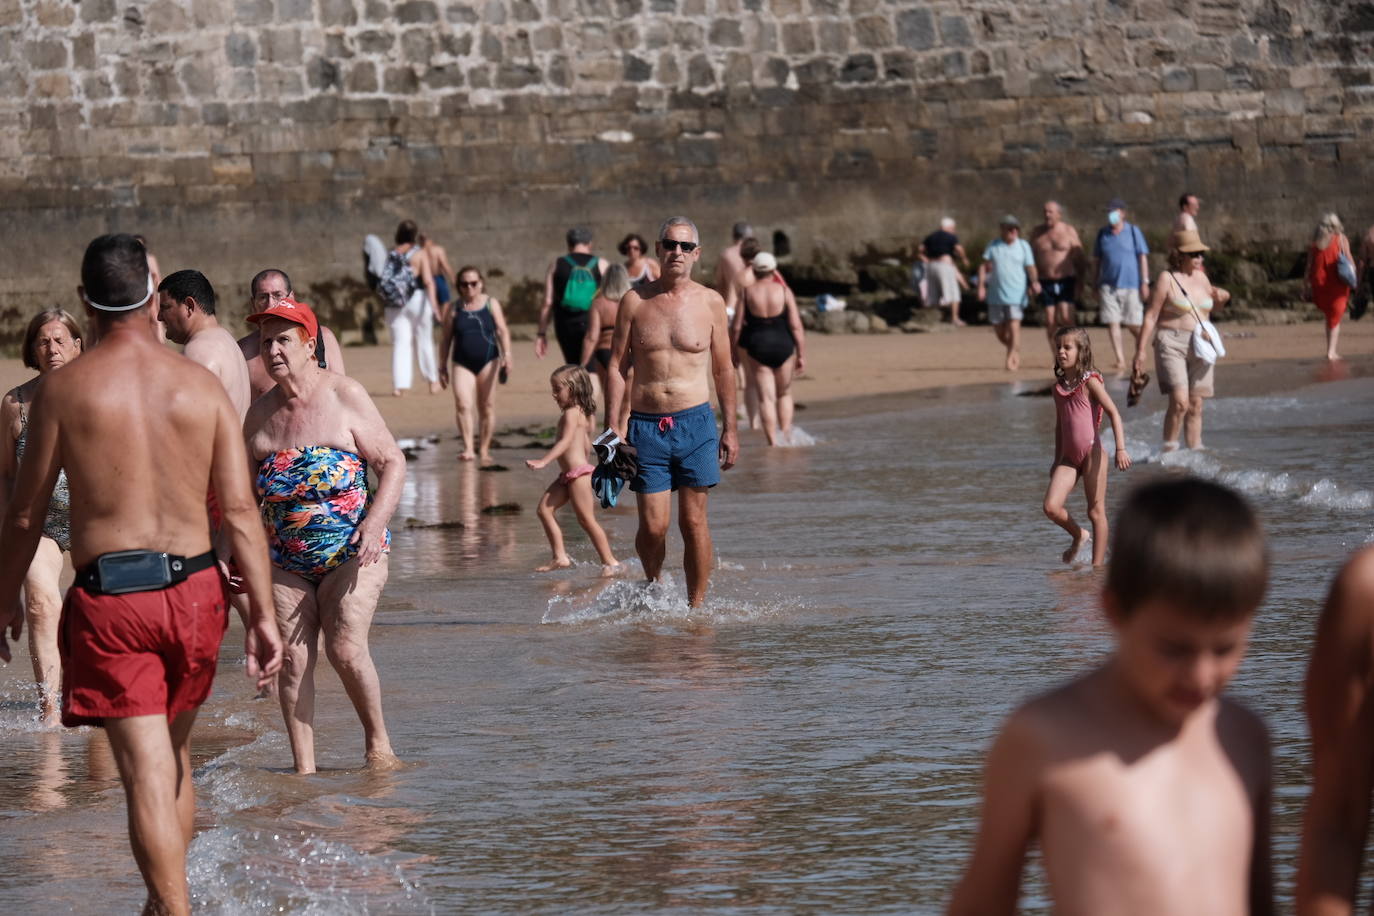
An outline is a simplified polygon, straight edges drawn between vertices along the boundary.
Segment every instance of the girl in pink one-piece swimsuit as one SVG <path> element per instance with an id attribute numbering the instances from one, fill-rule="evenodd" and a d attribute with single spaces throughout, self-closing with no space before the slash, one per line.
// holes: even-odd
<path id="1" fill-rule="evenodd" d="M 1062 327 L 1055 333 L 1056 383 L 1053 390 L 1056 413 L 1055 455 L 1043 509 L 1048 518 L 1070 534 L 1074 541 L 1061 557 L 1065 563 L 1072 563 L 1086 544 L 1091 543 L 1093 566 L 1104 565 L 1108 534 L 1105 494 L 1108 468 L 1098 430 L 1104 412 L 1110 417 L 1116 444 L 1116 466 L 1123 471 L 1130 467 L 1121 418 L 1105 387 L 1102 377 L 1094 368 L 1089 337 L 1084 328 Z M 1066 500 L 1081 476 L 1083 481 L 1091 530 L 1077 523 L 1066 508 Z"/>

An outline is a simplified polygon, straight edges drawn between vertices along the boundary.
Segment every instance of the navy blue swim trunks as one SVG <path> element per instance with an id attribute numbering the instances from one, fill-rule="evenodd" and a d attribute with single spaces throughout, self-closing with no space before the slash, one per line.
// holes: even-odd
<path id="1" fill-rule="evenodd" d="M 1039 296 L 1040 304 L 1044 307 L 1048 308 L 1061 303 L 1071 303 L 1076 307 L 1075 293 L 1077 282 L 1076 276 L 1056 279 L 1041 279 L 1041 292 Z"/>
<path id="2" fill-rule="evenodd" d="M 632 411 L 628 422 L 627 441 L 637 449 L 639 471 L 629 486 L 633 492 L 654 493 L 686 487 L 712 487 L 720 481 L 718 433 L 715 416 L 708 402 L 703 404 L 667 415 L 655 415 Z"/>

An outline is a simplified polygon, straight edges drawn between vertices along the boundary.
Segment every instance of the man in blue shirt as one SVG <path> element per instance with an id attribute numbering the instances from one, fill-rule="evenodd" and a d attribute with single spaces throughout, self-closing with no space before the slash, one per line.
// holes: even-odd
<path id="1" fill-rule="evenodd" d="M 978 274 L 978 299 L 987 303 L 989 320 L 999 341 L 1006 346 L 1006 370 L 1013 371 L 1019 367 L 1019 334 L 1028 292 L 1038 295 L 1040 290 L 1033 252 L 1029 244 L 1019 236 L 1020 221 L 1013 215 L 1007 215 L 1000 222 L 1000 237 L 987 245 Z"/>
<path id="2" fill-rule="evenodd" d="M 1124 323 L 1138 341 L 1143 320 L 1143 305 L 1149 298 L 1148 247 L 1139 228 L 1125 219 L 1126 204 L 1119 196 L 1108 203 L 1108 225 L 1101 228 L 1097 235 L 1094 251 L 1096 262 L 1096 280 L 1100 309 L 1100 322 L 1107 325 L 1118 371 L 1124 370 L 1125 366 L 1120 327 Z"/>

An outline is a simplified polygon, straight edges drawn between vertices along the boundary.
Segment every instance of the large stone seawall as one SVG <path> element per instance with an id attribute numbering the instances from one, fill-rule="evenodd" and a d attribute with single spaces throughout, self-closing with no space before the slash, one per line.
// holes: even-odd
<path id="1" fill-rule="evenodd" d="M 239 315 L 247 277 L 266 264 L 285 266 L 345 333 L 366 323 L 369 299 L 356 281 L 362 234 L 389 236 L 399 218 L 412 217 L 447 245 L 455 260 L 491 270 L 493 292 L 526 297 L 573 222 L 592 225 L 605 254 L 626 230 L 649 235 L 663 216 L 680 211 L 698 219 L 709 251 L 724 245 L 730 222 L 748 216 L 765 236 L 785 232 L 797 259 L 842 260 L 862 251 L 901 249 L 945 211 L 987 234 L 1002 211 L 1033 217 L 1044 197 L 1057 197 L 1084 231 L 1096 226 L 1106 197 L 1126 195 L 1142 224 L 1163 231 L 1185 186 L 1205 198 L 1204 228 L 1214 245 L 1276 241 L 1297 250 L 1322 210 L 1337 209 L 1354 230 L 1374 217 L 1366 189 L 1374 175 L 1374 2 L 1339 0 L 1292 5 L 1270 0 L 967 0 L 960 2 L 841 0 L 0 0 L 0 341 L 12 341 L 25 316 L 52 302 L 71 303 L 81 248 L 90 237 L 113 229 L 147 234 L 165 269 L 203 268 Z"/>

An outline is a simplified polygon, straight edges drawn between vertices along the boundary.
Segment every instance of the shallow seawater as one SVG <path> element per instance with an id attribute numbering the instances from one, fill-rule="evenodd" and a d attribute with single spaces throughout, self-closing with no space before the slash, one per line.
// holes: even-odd
<path id="1" fill-rule="evenodd" d="M 390 582 L 371 635 L 394 742 L 407 767 L 381 776 L 361 771 L 361 732 L 333 673 L 321 671 L 318 722 L 321 774 L 295 778 L 275 702 L 256 699 L 241 671 L 241 629 L 226 638 L 215 694 L 202 711 L 196 743 L 199 834 L 191 850 L 190 883 L 202 913 L 323 913 L 936 912 L 959 874 L 976 824 L 981 758 L 1000 721 L 1019 700 L 1102 658 L 1110 637 L 1096 609 L 1097 573 L 1057 562 L 1067 540 L 1039 511 L 1053 442 L 1053 404 L 1020 385 L 937 392 L 806 410 L 799 417 L 814 445 L 766 450 L 758 433 L 746 434 L 743 459 L 710 498 L 718 566 L 705 610 L 685 608 L 677 534 L 669 545 L 669 581 L 646 589 L 632 561 L 624 579 L 598 580 L 594 553 L 570 516 L 562 521 L 578 567 L 553 574 L 531 574 L 548 552 L 532 508 L 552 473 L 523 471 L 523 451 L 502 452 L 505 474 L 457 464 L 451 438 L 413 461 L 396 521 Z M 1234 692 L 1267 717 L 1276 742 L 1276 858 L 1282 892 L 1288 898 L 1308 761 L 1300 693 L 1313 624 L 1332 573 L 1349 551 L 1374 539 L 1374 379 L 1319 382 L 1308 365 L 1270 365 L 1220 371 L 1225 396 L 1208 405 L 1205 452 L 1155 456 L 1162 405 L 1155 397 L 1125 413 L 1131 452 L 1153 460 L 1110 480 L 1113 507 L 1132 482 L 1180 465 L 1243 489 L 1265 516 L 1275 559 L 1273 582 Z M 122 791 L 100 732 L 46 732 L 35 727 L 26 651 L 0 673 L 0 859 L 0 892 L 10 912 L 134 912 L 143 889 L 126 845 Z M 602 516 L 619 556 L 631 561 L 635 514 L 631 500 Z M 1048 908 L 1035 866 L 1028 870 L 1026 909 Z M 481 510 L 511 501 L 524 511 L 494 516 Z M 406 518 L 463 527 L 404 527 Z"/>

